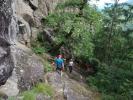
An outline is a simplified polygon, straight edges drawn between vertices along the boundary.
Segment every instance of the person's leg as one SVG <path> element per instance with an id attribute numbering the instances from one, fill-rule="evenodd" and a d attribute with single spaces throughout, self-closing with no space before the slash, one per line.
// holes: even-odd
<path id="1" fill-rule="evenodd" d="M 72 70 L 72 66 L 69 66 L 69 71 L 71 74 Z"/>
<path id="2" fill-rule="evenodd" d="M 56 69 L 57 73 L 61 74 L 60 73 L 60 68 L 57 67 Z"/>
<path id="3" fill-rule="evenodd" d="M 69 72 L 71 73 L 72 66 L 69 66 Z"/>
<path id="4" fill-rule="evenodd" d="M 61 78 L 63 73 L 61 69 L 60 74 L 61 76 Z"/>
<path id="5" fill-rule="evenodd" d="M 73 67 L 71 65 L 71 72 L 72 74 Z"/>
<path id="6" fill-rule="evenodd" d="M 67 71 L 67 66 L 64 66 L 65 71 Z"/>
<path id="7" fill-rule="evenodd" d="M 61 68 L 61 78 L 63 75 L 63 68 Z"/>
<path id="8" fill-rule="evenodd" d="M 70 66 L 68 66 L 69 70 L 70 73 Z"/>
<path id="9" fill-rule="evenodd" d="M 62 68 L 57 67 L 57 72 L 58 72 L 61 77 L 62 75 Z"/>
<path id="10" fill-rule="evenodd" d="M 56 68 L 56 72 L 58 70 L 57 66 Z"/>

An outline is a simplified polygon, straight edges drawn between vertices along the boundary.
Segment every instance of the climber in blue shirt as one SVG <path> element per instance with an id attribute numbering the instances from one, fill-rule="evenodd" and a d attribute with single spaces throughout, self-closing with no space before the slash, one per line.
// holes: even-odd
<path id="1" fill-rule="evenodd" d="M 63 71 L 64 67 L 64 62 L 62 58 L 62 55 L 58 55 L 58 56 L 55 60 L 56 70 L 61 72 L 60 74 L 61 74 L 62 77 L 62 71 Z"/>

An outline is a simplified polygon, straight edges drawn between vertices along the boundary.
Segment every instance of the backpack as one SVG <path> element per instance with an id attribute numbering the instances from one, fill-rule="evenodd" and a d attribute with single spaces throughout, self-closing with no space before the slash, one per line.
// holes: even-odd
<path id="1" fill-rule="evenodd" d="M 63 64 L 63 60 L 62 59 L 58 59 L 58 57 L 55 61 L 57 67 L 62 68 L 60 67 L 64 67 L 62 66 Z"/>

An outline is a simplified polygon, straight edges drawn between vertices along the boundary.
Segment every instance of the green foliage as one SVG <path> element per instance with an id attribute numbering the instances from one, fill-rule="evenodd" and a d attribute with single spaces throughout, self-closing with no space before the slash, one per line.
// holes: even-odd
<path id="1" fill-rule="evenodd" d="M 16 97 L 8 97 L 8 100 L 16 100 Z M 0 100 L 1 100 L 1 99 L 0 98 Z"/>
<path id="2" fill-rule="evenodd" d="M 45 42 L 44 41 L 42 37 L 43 37 L 42 34 L 43 33 L 38 33 L 37 39 L 31 42 L 31 47 L 34 53 L 41 55 L 42 54 L 48 51 L 47 50 L 47 49 L 44 45 Z"/>
<path id="3" fill-rule="evenodd" d="M 36 85 L 37 86 L 32 89 L 37 93 L 43 93 L 45 95 L 49 96 L 53 96 L 54 91 L 53 90 L 53 89 L 50 85 L 41 83 L 40 83 Z"/>
<path id="4" fill-rule="evenodd" d="M 123 98 L 131 98 L 132 95 L 130 93 L 133 89 L 132 76 L 133 76 L 132 72 L 133 70 L 129 71 L 128 69 L 124 70 L 120 68 L 118 68 L 115 66 L 109 66 L 105 64 L 103 64 L 98 67 L 98 74 L 97 72 L 95 76 L 93 76 L 89 77 L 88 80 L 89 83 L 92 87 L 93 85 L 97 87 L 99 91 L 103 93 L 109 97 L 111 96 L 111 98 L 115 96 L 115 98 L 118 98 L 116 99 L 108 99 L 111 100 L 126 100 L 126 99 L 120 99 Z M 128 99 L 127 100 L 131 100 L 132 99 Z"/>
<path id="5" fill-rule="evenodd" d="M 92 42 L 92 38 L 94 34 L 95 27 L 100 27 L 96 29 L 97 31 L 100 29 L 101 23 L 100 19 L 101 21 L 102 16 L 99 12 L 95 10 L 91 7 L 83 0 L 76 0 L 70 1 L 72 0 L 66 0 L 66 2 L 64 3 L 58 4 L 57 9 L 58 10 L 54 13 L 50 14 L 46 17 L 45 22 L 44 22 L 47 27 L 51 27 L 55 30 L 56 34 L 54 34 L 56 44 L 58 45 L 59 44 L 62 42 L 64 42 L 65 47 L 69 48 L 69 49 L 74 55 L 78 57 L 83 56 L 89 57 L 93 56 L 93 53 L 94 45 Z M 72 30 L 72 34 L 67 39 L 66 37 Z M 85 52 L 82 52 L 83 51 Z"/>
<path id="6" fill-rule="evenodd" d="M 130 23 L 131 25 L 133 20 L 132 13 L 133 8 L 131 5 L 123 4 L 118 4 L 117 2 L 113 5 L 114 4 L 107 6 L 103 12 L 99 12 L 95 9 L 90 6 L 82 0 L 66 0 L 66 2 L 62 3 L 60 3 L 57 7 L 56 12 L 49 14 L 46 18 L 44 24 L 45 22 L 46 27 L 50 27 L 54 29 L 55 33 L 54 35 L 55 39 L 56 45 L 60 45 L 60 43 L 64 43 L 63 44 L 72 54 L 73 55 L 78 58 L 84 62 L 90 62 L 94 68 L 95 68 L 97 73 L 92 76 L 88 76 L 88 84 L 90 85 L 103 94 L 103 100 L 131 100 L 133 96 L 133 78 L 132 80 L 133 74 L 133 50 L 132 52 L 133 45 L 132 47 L 133 41 L 133 31 L 131 27 L 127 27 Z M 52 67 L 47 67 L 50 68 Z"/>
<path id="7" fill-rule="evenodd" d="M 112 5 L 112 6 L 106 8 L 104 11 L 105 16 L 103 18 L 103 27 L 100 27 L 100 30 L 96 32 L 96 33 L 93 38 L 94 39 L 93 42 L 95 46 L 94 51 L 94 57 L 95 57 L 100 60 L 101 63 L 100 66 L 97 66 L 98 71 L 97 72 L 94 76 L 89 77 L 88 80 L 89 85 L 90 85 L 97 88 L 99 91 L 103 93 L 103 100 L 132 100 L 133 94 L 132 95 L 133 87 L 133 78 L 132 80 L 133 74 L 133 69 L 132 64 L 133 66 L 132 57 L 132 49 L 131 51 L 132 46 L 132 42 L 133 42 L 130 36 L 132 33 L 132 31 L 125 30 L 124 31 L 123 26 L 126 27 L 125 24 L 130 22 L 128 22 L 127 18 L 128 17 L 123 14 L 123 10 L 122 6 L 117 4 L 117 7 L 116 5 Z M 124 16 L 124 19 L 121 19 L 121 16 Z M 129 16 L 131 13 L 128 12 Z M 131 21 L 131 17 L 130 20 Z"/>
<path id="8" fill-rule="evenodd" d="M 53 67 L 48 61 L 44 61 L 44 68 L 46 72 L 49 72 L 53 71 Z"/>
<path id="9" fill-rule="evenodd" d="M 37 94 L 32 91 L 27 91 L 23 93 L 23 98 L 24 96 L 23 100 L 36 100 L 36 96 Z"/>
<path id="10" fill-rule="evenodd" d="M 42 83 L 38 83 L 32 90 L 26 91 L 22 93 L 23 99 L 24 100 L 36 100 L 36 98 L 37 94 L 41 93 L 48 96 L 52 97 L 54 92 L 53 88 L 49 85 L 47 84 Z M 11 100 L 12 100 L 12 99 L 11 98 Z"/>
<path id="11" fill-rule="evenodd" d="M 66 0 L 66 2 L 64 3 L 59 3 L 56 8 L 57 9 L 61 10 L 59 9 L 69 8 L 67 7 L 71 8 L 78 7 L 81 5 L 82 1 L 83 0 Z"/>
<path id="12" fill-rule="evenodd" d="M 98 72 L 95 76 L 89 77 L 89 79 L 88 80 L 90 85 L 97 87 L 98 90 L 103 93 L 103 100 L 132 100 L 132 96 L 131 92 L 133 89 L 133 83 L 132 76 L 133 78 L 132 69 L 132 62 L 129 56 L 130 54 L 132 55 L 131 51 L 129 48 L 131 47 L 130 43 L 131 43 L 130 39 L 125 36 L 123 31 L 122 30 L 122 25 L 119 24 L 120 23 L 122 24 L 122 22 L 119 22 L 119 17 L 121 12 L 116 12 L 116 9 L 119 10 L 116 8 L 106 8 L 106 15 L 103 21 L 105 23 L 103 23 L 105 27 L 101 28 L 101 30 L 95 35 L 95 39 L 94 43 L 95 43 L 94 55 L 102 62 L 107 63 L 105 64 L 101 64 L 98 68 Z M 118 14 L 113 14 L 116 13 Z"/>
<path id="13" fill-rule="evenodd" d="M 102 94 L 102 100 L 132 100 L 132 98 L 129 98 L 129 97 L 125 95 L 126 96 L 116 95 L 110 95 Z"/>
<path id="14" fill-rule="evenodd" d="M 45 52 L 45 48 L 42 46 L 42 42 L 38 41 L 40 40 L 34 40 L 36 41 L 32 41 L 31 44 L 32 49 L 34 53 L 39 54 L 43 54 Z"/>
<path id="15" fill-rule="evenodd" d="M 46 50 L 42 47 L 36 47 L 32 49 L 34 53 L 39 54 L 43 54 L 45 51 Z"/>

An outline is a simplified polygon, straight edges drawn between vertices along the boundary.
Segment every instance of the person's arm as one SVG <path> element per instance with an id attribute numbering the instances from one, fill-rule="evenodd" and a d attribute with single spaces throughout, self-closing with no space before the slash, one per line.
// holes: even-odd
<path id="1" fill-rule="evenodd" d="M 72 62 L 72 66 L 74 66 L 74 62 Z"/>
<path id="2" fill-rule="evenodd" d="M 62 59 L 62 66 L 64 70 L 64 61 Z"/>
<path id="3" fill-rule="evenodd" d="M 64 69 L 64 61 L 62 64 L 62 65 Z"/>
<path id="4" fill-rule="evenodd" d="M 54 60 L 55 68 L 57 65 L 57 59 Z"/>
<path id="5" fill-rule="evenodd" d="M 52 64 L 54 67 L 56 63 L 55 62 L 56 59 L 53 59 Z"/>

